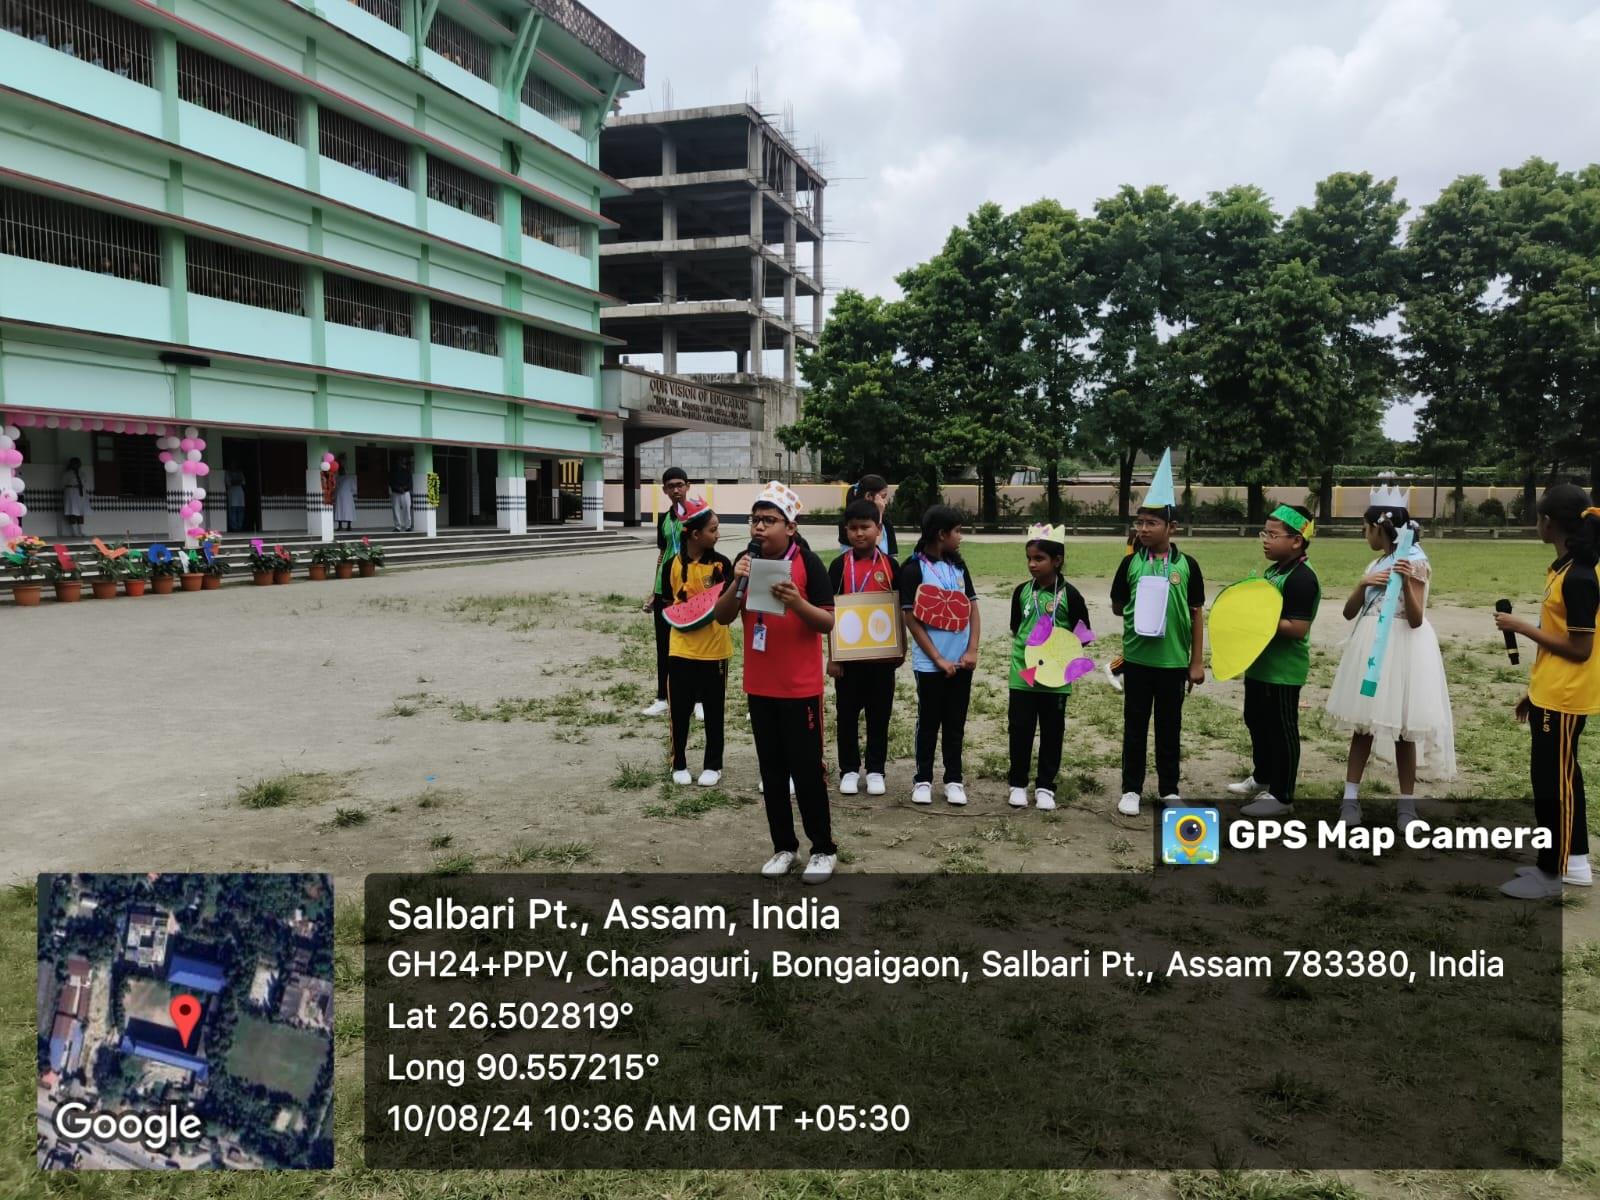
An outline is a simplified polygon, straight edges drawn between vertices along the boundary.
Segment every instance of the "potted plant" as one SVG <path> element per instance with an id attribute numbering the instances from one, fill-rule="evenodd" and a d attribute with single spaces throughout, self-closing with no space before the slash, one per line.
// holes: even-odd
<path id="1" fill-rule="evenodd" d="M 229 569 L 229 565 L 221 556 L 214 554 L 202 564 L 202 590 L 218 590 L 222 585 L 223 577 Z"/>
<path id="2" fill-rule="evenodd" d="M 355 568 L 354 552 L 350 541 L 334 543 L 336 571 L 338 579 L 349 579 L 353 577 Z"/>
<path id="3" fill-rule="evenodd" d="M 322 581 L 328 578 L 328 567 L 337 560 L 337 552 L 332 544 L 317 546 L 310 551 L 309 555 L 308 578 L 314 581 Z"/>
<path id="4" fill-rule="evenodd" d="M 266 586 L 272 584 L 277 560 L 275 553 L 266 549 L 260 539 L 253 539 L 251 543 L 250 559 L 253 582 L 255 586 Z"/>
<path id="5" fill-rule="evenodd" d="M 203 579 L 202 562 L 199 552 L 193 550 L 175 552 L 174 558 L 179 564 L 182 590 L 186 592 L 197 591 L 201 589 Z"/>
<path id="6" fill-rule="evenodd" d="M 362 577 L 372 577 L 384 562 L 384 550 L 381 544 L 373 543 L 365 535 L 354 548 L 355 557 Z"/>
<path id="7" fill-rule="evenodd" d="M 131 553 L 121 561 L 120 572 L 123 578 L 123 584 L 126 595 L 134 598 L 145 594 L 151 576 L 150 565 L 143 556 Z"/>
<path id="8" fill-rule="evenodd" d="M 294 559 L 292 552 L 280 544 L 273 547 L 273 582 L 277 585 L 289 584 L 292 579 L 292 570 Z"/>
<path id="9" fill-rule="evenodd" d="M 159 558 L 150 556 L 147 563 L 151 578 L 154 593 L 160 595 L 170 595 L 175 589 L 179 575 L 183 569 L 182 558 L 178 555 L 169 554 Z"/>
<path id="10" fill-rule="evenodd" d="M 63 550 L 44 560 L 43 567 L 46 579 L 53 584 L 57 602 L 76 602 L 81 599 L 82 581 L 82 571 L 73 558 Z"/>
<path id="11" fill-rule="evenodd" d="M 42 592 L 42 585 L 34 581 L 43 569 L 39 555 L 46 545 L 42 540 L 34 537 L 24 537 L 11 544 L 10 550 L 0 558 L 12 566 L 18 579 L 13 585 L 13 594 L 16 605 L 30 607 L 39 606 Z"/>
<path id="12" fill-rule="evenodd" d="M 94 598 L 99 599 L 116 598 L 118 582 L 122 577 L 129 554 L 125 547 L 117 547 L 108 551 L 97 548 L 96 557 L 96 576 L 91 585 Z"/>

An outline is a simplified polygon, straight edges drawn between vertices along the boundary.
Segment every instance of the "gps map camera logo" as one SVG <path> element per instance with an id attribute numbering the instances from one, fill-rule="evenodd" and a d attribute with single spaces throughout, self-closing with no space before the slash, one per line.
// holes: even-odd
<path id="1" fill-rule="evenodd" d="M 1169 865 L 1213 865 L 1218 861 L 1220 845 L 1220 814 L 1217 808 L 1177 807 L 1164 810 L 1162 826 L 1161 861 Z"/>

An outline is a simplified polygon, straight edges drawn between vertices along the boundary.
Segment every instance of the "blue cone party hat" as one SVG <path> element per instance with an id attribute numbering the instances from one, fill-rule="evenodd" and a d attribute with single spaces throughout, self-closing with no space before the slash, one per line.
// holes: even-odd
<path id="1" fill-rule="evenodd" d="M 1145 509 L 1158 509 L 1176 506 L 1176 502 L 1174 488 L 1170 448 L 1166 448 L 1152 479 L 1144 499 L 1139 507 Z"/>

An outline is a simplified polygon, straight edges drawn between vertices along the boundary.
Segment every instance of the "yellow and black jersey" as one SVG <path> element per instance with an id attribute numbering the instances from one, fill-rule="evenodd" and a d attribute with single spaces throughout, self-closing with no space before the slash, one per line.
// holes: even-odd
<path id="1" fill-rule="evenodd" d="M 674 554 L 665 564 L 663 573 L 666 586 L 661 595 L 662 607 L 667 608 L 700 595 L 718 583 L 731 583 L 732 567 L 728 559 L 713 551 L 707 558 L 687 563 L 683 553 Z M 686 631 L 674 628 L 670 632 L 669 653 L 671 657 L 699 660 L 722 660 L 732 658 L 732 643 L 729 627 L 711 619 L 696 629 Z"/>
<path id="2" fill-rule="evenodd" d="M 1594 633 L 1600 600 L 1600 585 L 1594 565 L 1576 563 L 1569 554 L 1549 566 L 1540 617 L 1540 627 L 1551 634 Z M 1540 647 L 1530 677 L 1529 696 L 1534 705 L 1557 712 L 1582 715 L 1600 714 L 1600 647 L 1584 663 L 1576 663 Z"/>

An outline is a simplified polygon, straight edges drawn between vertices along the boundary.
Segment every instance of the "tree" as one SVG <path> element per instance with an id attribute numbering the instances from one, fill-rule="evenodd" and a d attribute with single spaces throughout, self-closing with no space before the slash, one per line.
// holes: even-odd
<path id="1" fill-rule="evenodd" d="M 1311 433 L 1320 466 L 1318 513 L 1331 514 L 1335 464 L 1347 460 L 1357 438 L 1373 430 L 1395 397 L 1401 376 L 1391 335 L 1381 325 L 1399 306 L 1404 279 L 1404 260 L 1396 239 L 1407 204 L 1394 198 L 1395 179 L 1375 182 L 1369 172 L 1340 172 L 1316 184 L 1314 205 L 1297 209 L 1285 222 L 1283 255 L 1304 261 L 1327 283 L 1339 311 L 1329 339 L 1334 377 L 1318 408 L 1305 414 L 1305 428 Z"/>
<path id="2" fill-rule="evenodd" d="M 975 464 L 981 487 L 983 520 L 992 523 L 998 519 L 998 479 L 1021 455 L 1024 428 L 1019 397 L 1022 384 L 1022 324 L 1016 292 L 1017 226 L 995 203 L 985 203 L 950 233 L 938 254 L 897 277 L 905 294 L 902 327 L 907 355 L 923 372 L 919 385 L 938 413 L 930 455 L 946 473 Z"/>
<path id="3" fill-rule="evenodd" d="M 1088 402 L 1080 427 L 1080 439 L 1089 447 L 1117 462 L 1119 475 L 1119 516 L 1128 517 L 1133 469 L 1140 452 L 1154 453 L 1186 436 L 1189 385 L 1170 337 L 1188 313 L 1191 262 L 1200 221 L 1199 207 L 1181 203 L 1163 186 L 1137 190 L 1125 185 L 1113 196 L 1099 202 L 1085 232 L 1086 328 L 1093 340 L 1093 359 L 1088 371 Z"/>
<path id="4" fill-rule="evenodd" d="M 1023 452 L 1045 471 L 1047 514 L 1052 524 L 1060 519 L 1060 465 L 1071 448 L 1082 404 L 1079 390 L 1088 368 L 1084 307 L 1088 297 L 1085 257 L 1087 237 L 1076 213 L 1051 200 L 1041 200 L 1016 213 L 1018 266 L 1017 301 L 1022 326 Z"/>

